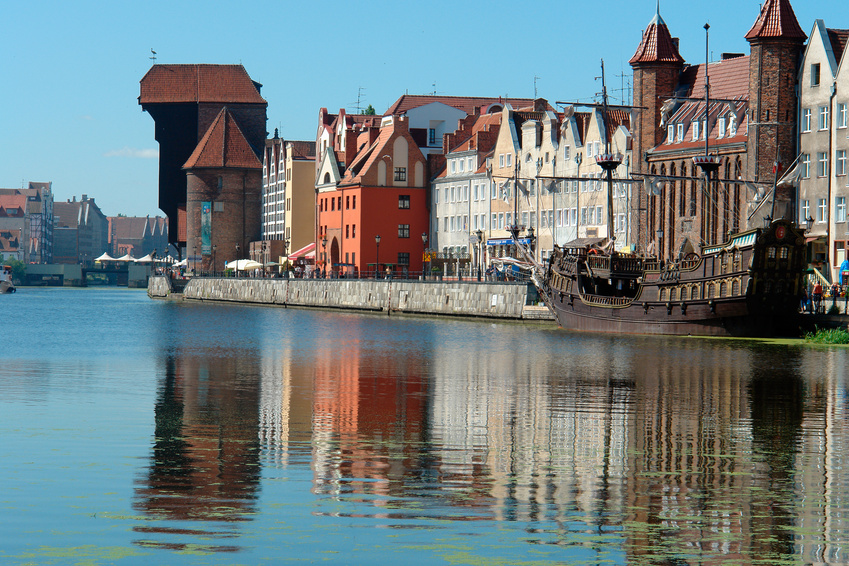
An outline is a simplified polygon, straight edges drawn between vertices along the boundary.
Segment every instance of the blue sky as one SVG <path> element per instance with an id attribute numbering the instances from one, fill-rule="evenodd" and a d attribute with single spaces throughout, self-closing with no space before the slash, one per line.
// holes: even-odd
<path id="1" fill-rule="evenodd" d="M 0 187 L 13 188 L 29 181 L 52 181 L 57 201 L 85 194 L 94 197 L 105 214 L 160 215 L 157 204 L 158 162 L 153 120 L 138 106 L 139 82 L 152 63 L 150 49 L 157 50 L 157 63 L 243 64 L 252 78 L 263 84 L 262 94 L 268 102 L 268 132 L 277 127 L 286 139 L 314 140 L 319 108 L 354 110 L 360 87 L 363 107 L 371 103 L 379 114 L 403 94 L 534 97 L 534 76 L 538 95 L 549 100 L 589 100 L 600 90 L 599 61 L 604 58 L 610 94 L 620 98 L 623 72 L 630 79 L 629 59 L 639 44 L 641 33 L 655 13 L 655 0 L 610 0 L 593 3 L 539 1 L 532 4 L 433 0 L 425 3 L 258 0 L 249 3 L 208 1 L 66 2 L 33 0 L 29 2 L 4 2 L 2 11 L 0 86 Z M 660 11 L 688 63 L 704 62 L 704 23 L 711 23 L 711 52 L 749 52 L 744 36 L 760 12 L 758 0 L 672 1 L 661 1 Z M 791 0 L 801 27 L 809 34 L 815 19 L 821 17 L 830 28 L 849 28 L 845 0 Z"/>

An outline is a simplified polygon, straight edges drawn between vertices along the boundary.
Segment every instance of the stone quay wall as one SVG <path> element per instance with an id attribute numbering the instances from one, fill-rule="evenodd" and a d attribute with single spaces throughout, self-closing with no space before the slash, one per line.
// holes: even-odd
<path id="1" fill-rule="evenodd" d="M 332 308 L 399 313 L 498 318 L 520 320 L 525 318 L 536 320 L 546 319 L 537 309 L 529 308 L 533 316 L 524 316 L 528 303 L 536 298 L 535 289 L 525 283 L 385 280 L 194 278 L 187 283 L 182 295 L 185 300 L 208 300 L 286 306 Z M 163 277 L 151 277 L 147 293 L 154 298 L 166 298 L 171 292 L 168 280 Z"/>

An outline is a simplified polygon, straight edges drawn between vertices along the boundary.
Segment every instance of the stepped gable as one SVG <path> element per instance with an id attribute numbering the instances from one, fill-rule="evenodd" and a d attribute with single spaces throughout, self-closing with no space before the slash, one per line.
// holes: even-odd
<path id="1" fill-rule="evenodd" d="M 227 107 L 223 107 L 183 167 L 184 169 L 207 168 L 226 168 L 261 169 L 262 165 Z"/>
<path id="2" fill-rule="evenodd" d="M 787 39 L 795 39 L 803 41 L 808 38 L 799 25 L 789 0 L 767 0 L 763 5 L 759 16 L 754 25 L 745 36 L 747 40 L 752 41 L 758 39 L 776 38 Z"/>
<path id="3" fill-rule="evenodd" d="M 678 48 L 669 31 L 667 26 L 658 11 L 643 34 L 641 42 L 634 55 L 628 62 L 632 65 L 642 63 L 683 63 L 684 59 L 679 53 Z"/>
<path id="4" fill-rule="evenodd" d="M 178 64 L 180 65 L 153 65 L 140 82 L 139 104 L 193 103 L 268 104 L 259 93 L 262 84 L 252 81 L 242 65 Z"/>

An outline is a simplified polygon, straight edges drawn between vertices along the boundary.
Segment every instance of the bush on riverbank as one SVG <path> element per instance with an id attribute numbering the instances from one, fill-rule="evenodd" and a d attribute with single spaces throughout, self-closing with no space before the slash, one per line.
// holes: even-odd
<path id="1" fill-rule="evenodd" d="M 849 331 L 840 328 L 826 329 L 817 328 L 815 332 L 812 332 L 805 335 L 805 341 L 808 342 L 823 344 L 849 344 Z"/>

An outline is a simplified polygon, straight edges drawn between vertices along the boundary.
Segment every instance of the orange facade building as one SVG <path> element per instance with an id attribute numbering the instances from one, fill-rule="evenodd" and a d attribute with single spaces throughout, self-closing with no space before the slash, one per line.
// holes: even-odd
<path id="1" fill-rule="evenodd" d="M 320 153 L 316 181 L 316 211 L 318 266 L 330 274 L 341 276 L 365 276 L 390 273 L 403 274 L 422 271 L 424 246 L 422 235 L 428 232 L 427 161 L 410 133 L 407 118 L 403 116 L 372 117 L 347 124 L 344 115 L 330 118 L 322 108 L 319 136 Z M 344 126 L 337 128 L 332 125 L 337 122 Z"/>

